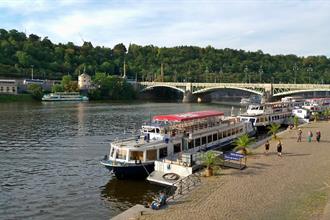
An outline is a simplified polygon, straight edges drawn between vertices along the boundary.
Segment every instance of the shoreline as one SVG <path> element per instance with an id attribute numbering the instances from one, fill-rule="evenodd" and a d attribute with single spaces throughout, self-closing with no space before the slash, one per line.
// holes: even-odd
<path id="1" fill-rule="evenodd" d="M 259 141 L 257 146 L 253 150 L 254 154 L 248 157 L 247 169 L 240 171 L 228 169 L 222 169 L 221 174 L 210 178 L 203 178 L 203 183 L 197 188 L 181 199 L 170 203 L 167 209 L 161 210 L 143 215 L 138 219 L 197 219 L 201 218 L 206 219 L 322 219 L 327 219 L 330 214 L 330 187 L 326 186 L 330 184 L 330 174 L 328 170 L 330 163 L 329 157 L 330 153 L 330 138 L 329 122 L 314 122 L 301 125 L 304 141 L 300 143 L 296 143 L 296 134 L 297 130 L 286 130 L 277 134 L 282 138 L 283 148 L 283 157 L 281 158 L 276 155 L 276 144 L 272 139 L 271 143 L 271 153 L 264 156 L 262 144 L 266 139 Z M 314 135 L 313 143 L 306 142 L 306 135 L 309 128 L 315 133 L 316 130 L 320 129 L 322 136 L 320 143 L 316 143 Z"/>

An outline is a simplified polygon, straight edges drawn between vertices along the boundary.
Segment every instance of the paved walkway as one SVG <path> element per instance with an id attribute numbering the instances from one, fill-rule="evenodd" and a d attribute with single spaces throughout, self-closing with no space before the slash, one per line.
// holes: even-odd
<path id="1" fill-rule="evenodd" d="M 303 132 L 303 143 L 296 143 L 296 130 L 289 131 L 281 135 L 283 146 L 283 156 L 279 158 L 276 154 L 276 143 L 272 141 L 270 155 L 264 155 L 264 151 L 263 147 L 254 150 L 255 154 L 249 157 L 247 164 L 248 168 L 242 171 L 230 169 L 222 170 L 222 174 L 218 176 L 207 178 L 203 178 L 203 182 L 200 187 L 195 190 L 184 198 L 169 205 L 167 209 L 154 212 L 150 214 L 141 216 L 140 219 L 233 219 L 266 219 L 320 219 L 325 218 L 329 213 L 330 205 L 328 205 L 330 192 L 330 122 L 318 122 L 304 125 L 302 128 Z M 322 132 L 321 143 L 316 143 L 314 139 L 312 143 L 306 142 L 306 137 L 308 130 L 312 130 L 314 134 L 318 129 Z"/>

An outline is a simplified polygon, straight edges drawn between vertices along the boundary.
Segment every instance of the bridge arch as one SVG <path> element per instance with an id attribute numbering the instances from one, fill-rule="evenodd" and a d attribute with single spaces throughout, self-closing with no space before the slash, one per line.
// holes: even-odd
<path id="1" fill-rule="evenodd" d="M 194 95 L 210 92 L 211 92 L 222 89 L 230 89 L 246 91 L 252 93 L 262 96 L 263 96 L 263 92 L 254 90 L 253 89 L 243 88 L 227 86 L 223 87 L 225 86 L 218 86 L 216 87 L 206 88 L 198 90 L 193 92 L 193 96 Z"/>
<path id="2" fill-rule="evenodd" d="M 277 93 L 272 96 L 276 97 L 290 95 L 298 93 L 316 92 L 330 92 L 330 87 L 329 89 L 325 88 L 326 89 L 312 89 L 300 90 L 296 90 L 288 91 Z"/>
<path id="3" fill-rule="evenodd" d="M 150 90 L 154 88 L 160 87 L 164 87 L 173 89 L 179 91 L 183 93 L 185 93 L 185 90 L 182 89 L 174 86 L 168 85 L 154 85 L 150 86 L 146 86 L 148 87 L 142 89 L 140 92 L 142 92 Z"/>

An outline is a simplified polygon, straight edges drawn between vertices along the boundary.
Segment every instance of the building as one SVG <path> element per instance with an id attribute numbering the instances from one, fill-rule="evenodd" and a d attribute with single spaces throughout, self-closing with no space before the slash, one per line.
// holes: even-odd
<path id="1" fill-rule="evenodd" d="M 78 76 L 78 86 L 80 90 L 86 90 L 90 89 L 92 83 L 91 78 L 90 76 L 85 73 L 84 73 Z"/>
<path id="2" fill-rule="evenodd" d="M 17 94 L 17 84 L 16 80 L 0 79 L 0 94 Z"/>

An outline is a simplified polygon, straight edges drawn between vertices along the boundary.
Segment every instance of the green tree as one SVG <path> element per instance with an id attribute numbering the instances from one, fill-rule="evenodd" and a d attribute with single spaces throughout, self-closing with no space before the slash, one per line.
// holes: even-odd
<path id="1" fill-rule="evenodd" d="M 234 149 L 235 151 L 242 150 L 242 153 L 245 155 L 249 154 L 248 153 L 248 152 L 247 148 L 254 142 L 254 138 L 249 137 L 247 134 L 246 134 L 236 139 L 234 143 L 235 147 Z"/>
<path id="2" fill-rule="evenodd" d="M 276 135 L 281 125 L 280 124 L 272 123 L 273 124 L 269 124 L 271 125 L 267 127 L 268 131 L 269 129 L 268 134 L 271 134 L 273 139 L 276 140 L 278 139 L 277 135 Z"/>
<path id="3" fill-rule="evenodd" d="M 27 90 L 33 97 L 33 98 L 37 100 L 41 100 L 41 99 L 43 96 L 43 90 L 41 86 L 37 84 L 30 84 L 29 86 L 28 84 Z"/>

